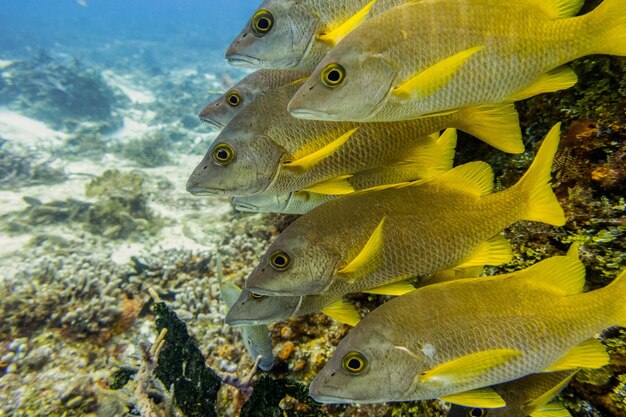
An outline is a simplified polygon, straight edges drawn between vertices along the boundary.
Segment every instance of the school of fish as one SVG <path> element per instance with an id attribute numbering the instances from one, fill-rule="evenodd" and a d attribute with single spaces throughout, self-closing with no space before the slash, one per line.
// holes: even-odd
<path id="1" fill-rule="evenodd" d="M 437 399 L 453 403 L 449 416 L 496 416 L 568 417 L 570 412 L 555 398 L 581 368 L 605 367 L 609 359 L 605 346 L 595 337 L 606 328 L 626 325 L 626 270 L 606 287 L 584 293 L 585 271 L 574 243 L 566 254 L 545 259 L 522 271 L 482 278 L 483 266 L 508 264 L 514 254 L 502 231 L 522 219 L 560 227 L 567 221 L 551 186 L 551 170 L 561 135 L 559 122 L 547 133 L 530 167 L 518 182 L 508 189 L 494 191 L 494 175 L 489 164 L 479 161 L 453 166 L 458 129 L 504 153 L 524 153 L 524 143 L 514 102 L 575 85 L 578 78 L 567 62 L 593 53 L 626 56 L 626 9 L 622 0 L 605 0 L 589 13 L 579 15 L 584 0 L 296 0 L 264 0 L 225 53 L 230 64 L 259 68 L 202 110 L 200 119 L 221 131 L 189 178 L 186 190 L 195 195 L 230 196 L 237 211 L 301 214 L 267 248 L 241 290 L 223 276 L 219 256 L 216 267 L 223 299 L 228 307 L 225 323 L 240 327 L 247 351 L 263 371 L 273 367 L 272 340 L 265 325 L 318 311 L 353 327 L 309 386 L 311 396 L 320 403 L 372 403 Z M 355 291 L 396 296 L 364 317 L 343 297 Z"/>

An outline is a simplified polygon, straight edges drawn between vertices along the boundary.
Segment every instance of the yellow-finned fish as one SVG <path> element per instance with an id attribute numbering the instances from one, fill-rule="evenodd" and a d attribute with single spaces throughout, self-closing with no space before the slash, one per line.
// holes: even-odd
<path id="1" fill-rule="evenodd" d="M 510 245 L 500 234 L 503 229 L 520 220 L 538 221 L 554 225 L 564 225 L 564 214 L 549 184 L 552 161 L 558 147 L 560 131 L 557 123 L 546 137 L 530 168 L 515 186 L 500 192 L 493 192 L 493 173 L 490 166 L 483 162 L 473 162 L 459 166 L 436 178 L 373 190 L 367 190 L 338 198 L 314 209 L 287 227 L 270 246 L 245 283 L 246 288 L 255 293 L 267 295 L 309 295 L 322 293 L 335 281 L 349 281 L 353 287 L 352 292 L 375 287 L 409 276 L 422 275 L 451 268 L 463 268 L 476 265 L 495 265 L 508 262 L 512 257 Z"/>
<path id="2" fill-rule="evenodd" d="M 265 0 L 255 11 L 238 36 L 230 45 L 225 55 L 230 64 L 238 66 L 250 66 L 262 68 L 296 68 L 312 70 L 328 51 L 352 30 L 368 17 L 405 2 L 405 0 Z"/>
<path id="3" fill-rule="evenodd" d="M 541 93 L 567 88 L 576 83 L 576 73 L 563 65 L 577 58 L 592 54 L 626 55 L 626 8 L 623 0 L 606 0 L 585 16 L 573 17 L 583 4 L 583 0 L 526 0 L 512 1 L 490 0 L 416 0 L 392 9 L 369 19 L 351 32 L 325 57 L 289 104 L 289 109 L 295 117 L 339 121 L 394 121 L 441 113 L 456 108 L 520 100 Z"/>
<path id="4" fill-rule="evenodd" d="M 258 98 L 239 113 L 217 137 L 188 180 L 187 190 L 194 194 L 218 194 L 234 196 L 245 196 L 261 193 L 291 192 L 305 189 L 326 194 L 345 194 L 353 191 L 348 180 L 353 173 L 381 167 L 418 163 L 425 168 L 424 175 L 442 173 L 449 169 L 454 150 L 450 147 L 444 155 L 433 147 L 433 141 L 426 137 L 445 128 L 459 128 L 503 150 L 518 153 L 524 150 L 516 110 L 512 104 L 489 107 L 470 108 L 446 115 L 394 123 L 338 123 L 295 119 L 286 110 L 287 102 L 304 81 L 300 80 L 278 88 Z"/>
<path id="5" fill-rule="evenodd" d="M 507 405 L 501 397 L 486 387 L 510 381 L 535 373 L 571 370 L 578 368 L 598 368 L 608 364 L 609 356 L 604 345 L 593 337 L 609 327 L 626 325 L 626 270 L 608 287 L 582 294 L 585 281 L 585 267 L 570 251 L 569 255 L 547 259 L 527 269 L 506 275 L 457 281 L 427 286 L 391 300 L 369 314 L 341 341 L 330 360 L 310 384 L 310 394 L 316 401 L 328 403 L 405 401 L 437 398 L 468 407 L 497 408 Z"/>
<path id="6" fill-rule="evenodd" d="M 203 121 L 219 129 L 224 128 L 240 111 L 257 98 L 269 91 L 301 78 L 309 76 L 308 72 L 296 70 L 276 70 L 268 69 L 257 71 L 247 76 L 211 103 L 206 106 L 199 114 L 199 118 Z"/>
<path id="7" fill-rule="evenodd" d="M 493 390 L 507 403 L 506 407 L 495 409 L 469 408 L 453 405 L 446 417 L 572 417 L 562 403 L 554 399 L 568 384 L 577 371 L 575 370 L 535 374 L 513 381 L 493 386 Z"/>
<path id="8" fill-rule="evenodd" d="M 268 329 L 266 325 L 253 325 L 249 326 L 243 326 L 239 328 L 244 344 L 253 361 L 259 360 L 258 366 L 261 370 L 268 371 L 272 368 L 274 363 L 272 339 Z M 237 301 L 242 291 L 238 286 L 231 282 L 223 280 L 221 257 L 218 256 L 216 262 L 216 273 L 220 288 L 220 295 L 227 306 L 229 311 Z"/>
<path id="9" fill-rule="evenodd" d="M 322 194 L 309 191 L 296 191 L 276 194 L 257 194 L 250 196 L 233 198 L 233 204 L 236 210 L 247 212 L 265 212 L 291 214 L 304 214 L 316 207 L 339 196 L 336 195 Z M 357 191 L 388 184 L 394 184 L 422 179 L 428 176 L 422 164 L 410 163 L 374 169 L 355 173 L 347 180 L 350 187 Z M 448 129 L 432 146 L 438 146 L 442 149 L 454 147 L 454 129 Z"/>

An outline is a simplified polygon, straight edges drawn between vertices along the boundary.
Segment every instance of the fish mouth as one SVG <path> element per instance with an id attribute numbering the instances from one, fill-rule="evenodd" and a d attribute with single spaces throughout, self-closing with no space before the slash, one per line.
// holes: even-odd
<path id="1" fill-rule="evenodd" d="M 226 190 L 219 189 L 215 188 L 211 188 L 196 186 L 187 186 L 186 189 L 189 193 L 195 196 L 199 196 L 222 195 L 226 195 Z"/>
<path id="2" fill-rule="evenodd" d="M 262 65 L 263 61 L 260 59 L 245 55 L 239 54 L 230 54 L 225 57 L 230 65 L 234 66 L 249 67 L 257 67 Z"/>
<path id="3" fill-rule="evenodd" d="M 218 129 L 222 129 L 226 126 L 222 123 L 205 116 L 200 115 L 199 117 L 201 121 L 210 125 Z"/>
<path id="4" fill-rule="evenodd" d="M 233 203 L 235 209 L 239 211 L 248 212 L 256 212 L 260 211 L 260 207 L 253 204 L 248 203 L 239 201 L 235 198 L 232 203 Z"/>
<path id="5" fill-rule="evenodd" d="M 319 111 L 307 109 L 299 108 L 295 108 L 293 109 L 289 109 L 290 114 L 294 117 L 299 119 L 312 120 L 334 120 L 333 116 L 327 113 Z"/>

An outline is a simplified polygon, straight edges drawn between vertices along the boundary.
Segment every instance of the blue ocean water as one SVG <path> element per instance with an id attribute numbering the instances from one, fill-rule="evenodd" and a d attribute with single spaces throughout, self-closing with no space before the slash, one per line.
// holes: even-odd
<path id="1" fill-rule="evenodd" d="M 34 48 L 67 47 L 93 47 L 98 48 L 97 44 L 108 43 L 118 40 L 139 40 L 178 45 L 181 56 L 187 55 L 192 51 L 202 51 L 206 53 L 224 50 L 230 41 L 239 31 L 258 2 L 254 0 L 225 1 L 219 0 L 178 0 L 174 1 L 126 0 L 22 0 L 18 1 L 2 0 L 0 7 L 0 53 L 5 54 L 9 52 L 18 53 Z"/>

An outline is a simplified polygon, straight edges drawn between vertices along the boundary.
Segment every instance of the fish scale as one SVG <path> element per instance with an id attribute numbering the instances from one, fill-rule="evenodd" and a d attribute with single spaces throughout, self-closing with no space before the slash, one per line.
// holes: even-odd
<path id="1" fill-rule="evenodd" d="M 258 98 L 239 113 L 216 138 L 202 161 L 191 176 L 189 187 L 213 187 L 221 182 L 229 183 L 228 195 L 243 196 L 261 193 L 275 193 L 301 190 L 321 182 L 379 167 L 387 167 L 398 163 L 413 162 L 424 167 L 418 178 L 443 172 L 451 167 L 451 152 L 444 155 L 439 150 L 435 156 L 435 140 L 426 136 L 449 127 L 461 128 L 494 145 L 511 152 L 520 152 L 523 148 L 515 109 L 511 104 L 495 107 L 494 115 L 485 109 L 464 109 L 450 114 L 395 123 L 369 123 L 313 121 L 293 118 L 287 110 L 287 103 L 304 81 L 298 81 L 278 88 Z M 235 164 L 223 166 L 214 164 L 212 153 L 216 146 L 226 143 L 231 144 L 236 155 L 254 155 L 252 148 L 256 146 L 269 149 L 269 145 L 260 145 L 263 140 L 280 149 L 283 155 L 279 160 L 262 160 L 272 167 L 254 178 L 240 178 L 250 172 L 238 173 Z M 290 168 L 281 164 L 302 158 L 325 147 L 354 129 L 358 129 L 329 156 L 306 168 Z M 496 135 L 498 123 L 505 133 L 501 136 Z"/>
<path id="2" fill-rule="evenodd" d="M 339 120 L 382 121 L 403 120 L 456 108 L 523 98 L 517 95 L 547 73 L 579 57 L 595 53 L 626 54 L 623 47 L 608 45 L 621 42 L 617 37 L 626 35 L 610 32 L 612 25 L 618 27 L 625 18 L 617 0 L 607 0 L 595 10 L 584 16 L 572 18 L 554 18 L 545 11 L 541 2 L 533 0 L 506 2 L 491 0 L 436 0 L 411 2 L 373 17 L 355 29 L 320 62 L 310 79 L 294 97 L 289 108 L 298 117 Z M 395 96 L 393 90 L 437 63 L 475 47 L 483 47 L 460 66 L 443 85 L 418 97 Z M 322 70 L 329 64 L 339 64 L 345 68 L 345 81 L 338 87 L 327 89 L 319 81 Z M 366 67 L 361 65 L 368 60 L 373 62 Z M 614 16 L 616 21 L 609 22 L 608 16 Z"/>

